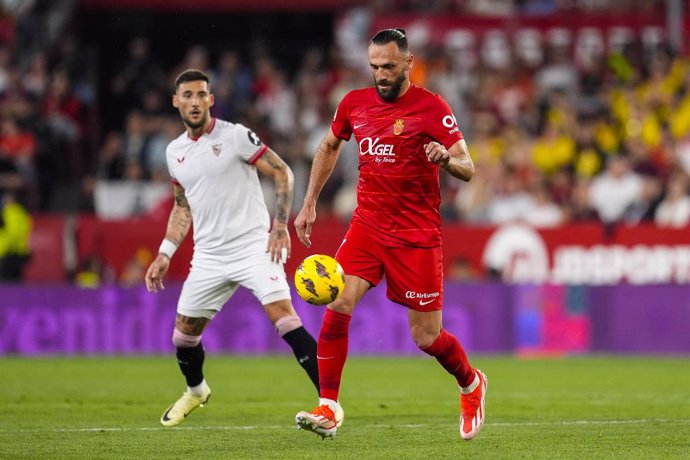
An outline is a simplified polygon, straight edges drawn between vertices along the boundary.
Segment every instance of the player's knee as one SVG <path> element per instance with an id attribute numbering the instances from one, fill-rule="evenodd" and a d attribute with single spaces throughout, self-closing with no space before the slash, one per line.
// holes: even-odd
<path id="1" fill-rule="evenodd" d="M 176 329 L 174 329 L 172 337 L 172 341 L 176 348 L 192 348 L 198 345 L 201 341 L 202 335 L 191 335 L 185 334 Z"/>
<path id="2" fill-rule="evenodd" d="M 439 335 L 438 331 L 431 331 L 424 328 L 419 328 L 411 327 L 411 335 L 413 340 L 417 347 L 424 351 L 430 347 L 434 342 Z"/>
<path id="3" fill-rule="evenodd" d="M 342 295 L 333 302 L 329 304 L 328 308 L 340 313 L 351 315 L 354 309 L 355 305 L 355 300 L 346 298 Z"/>
<path id="4" fill-rule="evenodd" d="M 287 315 L 278 319 L 274 324 L 278 333 L 281 337 L 290 332 L 302 326 L 302 323 L 300 317 L 296 315 Z"/>

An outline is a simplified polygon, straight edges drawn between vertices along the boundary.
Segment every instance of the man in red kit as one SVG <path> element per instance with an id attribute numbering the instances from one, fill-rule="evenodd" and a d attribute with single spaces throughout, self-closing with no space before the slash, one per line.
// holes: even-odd
<path id="1" fill-rule="evenodd" d="M 409 75 L 414 61 L 403 29 L 385 29 L 373 37 L 367 50 L 375 86 L 348 92 L 338 106 L 331 127 L 319 146 L 313 162 L 309 183 L 303 206 L 294 223 L 300 240 L 309 248 L 312 226 L 316 219 L 316 202 L 337 161 L 342 143 L 354 134 L 359 146 L 359 180 L 357 190 L 358 206 L 353 215 L 349 229 L 336 255 L 345 272 L 345 288 L 340 298 L 328 305 L 318 340 L 317 355 L 320 385 L 320 405 L 311 412 L 302 411 L 295 416 L 298 427 L 319 434 L 322 438 L 335 436 L 337 427 L 334 414 L 341 410 L 338 400 L 341 378 L 347 355 L 349 326 L 353 309 L 365 293 L 385 276 L 387 281 L 387 298 L 407 308 L 412 338 L 420 349 L 432 356 L 457 380 L 460 391 L 460 435 L 468 441 L 477 435 L 484 421 L 484 404 L 487 385 L 486 375 L 471 366 L 458 339 L 442 328 L 443 275 L 442 266 L 439 168 L 464 181 L 469 181 L 474 173 L 474 166 L 452 111 L 443 98 L 410 83 Z"/>

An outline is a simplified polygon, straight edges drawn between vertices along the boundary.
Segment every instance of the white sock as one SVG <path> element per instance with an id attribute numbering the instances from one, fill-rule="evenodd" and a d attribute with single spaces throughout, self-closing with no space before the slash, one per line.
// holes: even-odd
<path id="1" fill-rule="evenodd" d="M 331 399 L 323 398 L 319 398 L 319 405 L 326 405 L 335 413 L 339 404 L 338 403 L 338 402 Z"/>
<path id="2" fill-rule="evenodd" d="M 462 394 L 469 394 L 473 392 L 479 385 L 480 383 L 480 379 L 479 375 L 476 371 L 475 373 L 475 377 L 472 383 L 467 387 L 461 387 L 460 389 Z"/>
<path id="3" fill-rule="evenodd" d="M 200 384 L 193 387 L 188 387 L 188 391 L 194 395 L 197 396 L 202 396 L 209 388 L 204 378 Z"/>

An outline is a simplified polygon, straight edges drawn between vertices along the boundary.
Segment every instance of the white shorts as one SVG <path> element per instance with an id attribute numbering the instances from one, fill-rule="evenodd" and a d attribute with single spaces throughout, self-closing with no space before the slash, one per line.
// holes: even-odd
<path id="1" fill-rule="evenodd" d="M 190 317 L 203 317 L 212 319 L 240 286 L 248 288 L 263 305 L 282 300 L 290 300 L 291 296 L 283 264 L 272 262 L 266 248 L 267 241 L 251 242 L 242 249 L 240 257 L 230 257 L 228 261 L 222 261 L 217 258 L 206 258 L 202 255 L 195 254 L 189 274 L 184 283 L 178 302 L 177 313 Z"/>

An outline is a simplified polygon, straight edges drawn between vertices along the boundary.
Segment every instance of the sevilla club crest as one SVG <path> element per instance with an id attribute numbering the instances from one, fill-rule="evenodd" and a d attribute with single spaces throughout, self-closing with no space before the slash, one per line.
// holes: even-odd
<path id="1" fill-rule="evenodd" d="M 215 156 L 219 156 L 221 152 L 221 150 L 222 144 L 218 143 L 220 144 L 213 144 L 212 146 L 212 150 Z"/>

